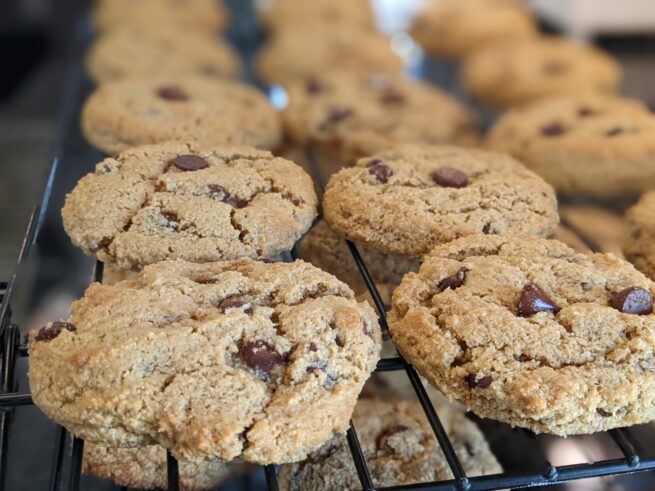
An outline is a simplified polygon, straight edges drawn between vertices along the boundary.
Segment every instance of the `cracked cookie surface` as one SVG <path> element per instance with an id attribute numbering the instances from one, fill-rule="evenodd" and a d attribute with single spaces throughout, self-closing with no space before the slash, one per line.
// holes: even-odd
<path id="1" fill-rule="evenodd" d="M 280 121 L 264 94 L 239 82 L 187 74 L 174 74 L 168 77 L 138 77 L 108 82 L 97 88 L 87 100 L 82 111 L 82 128 L 84 135 L 91 145 L 108 154 L 113 155 L 133 146 L 165 142 L 172 140 L 196 140 L 216 144 L 247 145 L 269 149 L 275 147 L 281 139 Z"/>
<path id="2" fill-rule="evenodd" d="M 171 142 L 163 144 L 138 147 L 124 151 L 115 158 L 108 158 L 97 164 L 95 172 L 82 178 L 66 199 L 62 214 L 65 229 L 74 244 L 87 254 L 125 269 L 141 269 L 144 265 L 167 259 L 179 258 L 197 262 L 246 257 L 274 257 L 292 248 L 294 244 L 311 225 L 317 213 L 317 199 L 311 179 L 300 167 L 290 161 L 272 156 L 269 152 L 246 147 L 218 147 L 192 143 Z"/>
<path id="3" fill-rule="evenodd" d="M 558 221 L 555 196 L 551 187 L 535 174 L 506 154 L 448 146 L 402 145 L 358 161 L 355 167 L 344 169 L 330 178 L 323 200 L 324 219 L 335 231 L 351 240 L 376 250 L 419 260 L 436 245 L 475 233 L 524 236 L 550 236 Z"/>
<path id="4" fill-rule="evenodd" d="M 417 401 L 363 399 L 358 402 L 352 419 L 375 486 L 382 487 L 452 479 L 450 469 L 420 405 Z M 281 491 L 298 491 L 359 490 L 361 487 L 346 438 L 338 435 L 305 461 L 282 466 L 279 481 Z M 497 473 L 502 470 L 480 430 L 462 414 L 445 404 L 436 408 L 442 423 L 465 472 L 469 475 L 476 476 Z"/>
<path id="5" fill-rule="evenodd" d="M 68 322 L 52 323 L 29 337 L 30 385 L 35 403 L 51 418 L 84 440 L 128 448 L 159 443 L 181 459 L 197 460 L 212 456 L 225 460 L 239 459 L 264 464 L 301 460 L 334 435 L 345 432 L 359 392 L 378 361 L 382 338 L 375 314 L 366 303 L 357 303 L 350 289 L 334 277 L 302 261 L 276 263 L 242 260 L 199 264 L 176 260 L 147 266 L 136 279 L 109 286 L 93 283 L 82 298 L 74 303 Z"/>
<path id="6" fill-rule="evenodd" d="M 623 239 L 623 252 L 627 260 L 631 262 L 638 269 L 652 279 L 655 279 L 655 192 L 651 191 L 642 195 L 637 203 L 626 212 Z"/>
<path id="7" fill-rule="evenodd" d="M 473 113 L 447 94 L 435 87 L 418 81 L 411 81 L 396 77 L 345 72 L 328 74 L 320 73 L 309 80 L 300 79 L 288 86 L 289 104 L 282 115 L 283 123 L 289 136 L 297 142 L 329 147 L 345 164 L 401 143 L 417 142 L 436 144 L 442 143 L 469 144 L 476 142 L 477 134 Z"/>
<path id="8" fill-rule="evenodd" d="M 232 48 L 225 41 L 202 34 L 186 32 L 183 36 L 163 29 L 145 30 L 137 28 L 120 28 L 112 31 L 98 38 L 90 47 L 86 59 L 86 67 L 90 77 L 97 83 L 131 77 L 156 76 L 176 76 L 180 74 L 197 74 L 209 77 L 235 77 L 240 69 L 240 61 Z"/>
<path id="9" fill-rule="evenodd" d="M 436 248 L 427 256 L 418 273 L 409 273 L 393 294 L 389 324 L 395 345 L 420 373 L 448 397 L 461 403 L 480 416 L 502 421 L 540 433 L 563 435 L 591 433 L 650 421 L 655 418 L 655 317 L 652 313 L 652 295 L 655 285 L 628 263 L 610 254 L 577 254 L 565 244 L 553 240 L 479 236 L 463 238 Z"/>

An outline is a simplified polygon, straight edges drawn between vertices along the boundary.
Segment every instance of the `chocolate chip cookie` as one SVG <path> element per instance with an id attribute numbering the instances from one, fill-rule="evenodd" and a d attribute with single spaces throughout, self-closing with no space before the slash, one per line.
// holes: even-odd
<path id="1" fill-rule="evenodd" d="M 523 2 L 502 0 L 441 0 L 437 2 L 429 2 L 417 17 L 411 30 L 411 35 L 428 54 L 453 59 L 460 59 L 476 50 L 494 43 L 531 36 L 537 33 L 535 18 Z"/>
<path id="2" fill-rule="evenodd" d="M 376 33 L 347 27 L 319 25 L 296 26 L 292 29 L 283 31 L 268 40 L 261 49 L 255 63 L 258 75 L 269 84 L 287 85 L 296 80 L 304 81 L 313 78 L 319 78 L 332 71 L 350 71 L 370 73 L 400 74 L 403 68 L 403 61 L 391 48 L 389 39 Z"/>
<path id="3" fill-rule="evenodd" d="M 655 278 L 655 192 L 651 191 L 642 195 L 638 203 L 627 211 L 625 218 L 625 228 L 623 240 L 623 252 L 627 260 L 634 264 L 636 268 L 651 278 Z"/>
<path id="4" fill-rule="evenodd" d="M 447 94 L 428 84 L 390 76 L 350 73 L 332 73 L 298 81 L 288 86 L 289 104 L 283 114 L 283 123 L 287 133 L 294 141 L 328 150 L 342 162 L 351 162 L 398 144 L 411 142 L 469 144 L 478 140 L 474 114 Z"/>
<path id="5" fill-rule="evenodd" d="M 358 161 L 354 167 L 341 170 L 330 179 L 323 200 L 324 219 L 336 232 L 356 242 L 381 252 L 403 256 L 419 260 L 436 245 L 448 242 L 462 236 L 478 233 L 518 236 L 550 236 L 558 221 L 556 198 L 552 188 L 539 177 L 512 158 L 504 154 L 450 146 L 402 145 Z"/>
<path id="6" fill-rule="evenodd" d="M 368 304 L 356 302 L 350 289 L 334 277 L 300 260 L 289 264 L 242 260 L 198 264 L 177 260 L 148 265 L 135 280 L 109 286 L 93 283 L 82 298 L 74 303 L 68 321 L 52 323 L 29 335 L 29 377 L 34 401 L 45 414 L 83 440 L 126 448 L 158 444 L 170 449 L 178 459 L 198 460 L 211 457 L 226 460 L 238 459 L 263 464 L 298 461 L 337 434 L 344 434 L 359 392 L 379 359 L 381 336 L 376 317 Z"/>
<path id="7" fill-rule="evenodd" d="M 292 248 L 294 244 L 311 225 L 317 213 L 317 199 L 311 179 L 299 166 L 285 159 L 273 157 L 269 152 L 246 147 L 219 147 L 193 143 L 170 142 L 163 144 L 137 147 L 124 151 L 115 158 L 108 158 L 97 164 L 95 172 L 83 177 L 66 199 L 62 212 L 64 227 L 74 244 L 87 254 L 125 269 L 140 269 L 145 265 L 166 259 L 179 258 L 196 262 L 203 262 L 244 257 L 274 257 Z"/>
<path id="8" fill-rule="evenodd" d="M 284 30 L 302 28 L 308 25 L 328 26 L 348 26 L 352 29 L 373 31 L 375 27 L 373 10 L 367 1 L 337 0 L 270 0 L 257 2 L 254 6 L 259 7 L 258 16 L 267 31 L 275 31 L 276 34 Z"/>
<path id="9" fill-rule="evenodd" d="M 175 77 L 181 74 L 197 74 L 212 77 L 235 77 L 240 69 L 240 61 L 232 48 L 225 41 L 200 33 L 188 32 L 181 36 L 176 32 L 162 29 L 156 30 L 145 30 L 133 28 L 118 28 L 99 37 L 91 46 L 86 58 L 86 67 L 89 75 L 96 83 L 136 76 L 168 76 Z"/>
<path id="10" fill-rule="evenodd" d="M 355 409 L 353 420 L 374 485 L 379 487 L 445 480 L 453 478 L 445 458 L 418 402 L 396 400 L 390 401 L 365 399 L 359 401 Z M 338 435 L 303 462 L 285 465 L 280 470 L 279 483 L 281 491 L 298 491 L 359 490 L 361 487 L 346 438 Z M 438 407 L 439 415 L 464 470 L 470 476 L 503 472 L 479 429 L 461 413 L 453 411 L 447 406 Z"/>
<path id="11" fill-rule="evenodd" d="M 198 75 L 178 74 L 167 78 L 162 77 L 132 78 L 104 83 L 95 90 L 86 102 L 82 114 L 82 130 L 87 140 L 95 147 L 108 154 L 113 155 L 133 146 L 176 140 L 199 140 L 217 144 L 247 145 L 269 149 L 275 147 L 282 138 L 278 116 L 264 95 L 256 90 L 238 82 L 214 79 Z"/>
<path id="12" fill-rule="evenodd" d="M 591 91 L 610 93 L 617 91 L 621 77 L 621 70 L 617 62 L 605 53 L 593 47 L 585 46 L 563 38 L 542 36 L 517 39 L 493 44 L 476 51 L 464 60 L 463 71 L 463 83 L 467 90 L 474 96 L 483 102 L 497 108 L 504 108 L 529 102 L 552 95 Z"/>
<path id="13" fill-rule="evenodd" d="M 591 92 L 587 92 L 574 95 L 557 96 L 541 100 L 522 107 L 513 109 L 501 117 L 491 129 L 487 141 L 488 147 L 510 153 L 540 175 L 560 192 L 581 195 L 602 197 L 641 192 L 655 187 L 655 119 L 646 106 L 635 100 Z"/>
<path id="14" fill-rule="evenodd" d="M 652 312 L 655 284 L 628 263 L 611 254 L 579 254 L 556 240 L 514 238 L 495 236 L 471 236 L 437 247 L 428 255 L 419 272 L 408 274 L 394 293 L 389 323 L 395 345 L 419 372 L 447 396 L 458 401 L 479 415 L 542 433 L 562 435 L 583 434 L 652 421 L 655 417 L 655 317 Z"/>

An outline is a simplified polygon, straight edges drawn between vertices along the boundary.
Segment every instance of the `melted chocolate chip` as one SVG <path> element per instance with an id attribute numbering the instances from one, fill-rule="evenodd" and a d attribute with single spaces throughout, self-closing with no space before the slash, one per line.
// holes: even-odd
<path id="1" fill-rule="evenodd" d="M 335 342 L 339 347 L 343 347 L 345 346 L 345 342 L 343 340 L 340 336 L 336 336 L 335 338 Z"/>
<path id="2" fill-rule="evenodd" d="M 531 316 L 539 312 L 547 311 L 557 313 L 561 308 L 554 303 L 543 289 L 534 283 L 528 283 L 523 287 L 518 304 L 518 315 L 524 317 Z"/>
<path id="3" fill-rule="evenodd" d="M 326 86 L 316 79 L 312 78 L 307 81 L 305 87 L 308 94 L 316 95 L 322 93 L 326 91 Z"/>
<path id="4" fill-rule="evenodd" d="M 171 101 L 185 101 L 189 99 L 188 95 L 184 91 L 178 87 L 174 86 L 165 86 L 161 87 L 157 90 L 157 94 L 160 98 Z"/>
<path id="5" fill-rule="evenodd" d="M 445 166 L 446 167 L 441 167 L 433 172 L 431 176 L 435 183 L 444 187 L 463 188 L 468 185 L 468 178 L 466 174 L 454 168 Z"/>
<path id="6" fill-rule="evenodd" d="M 111 237 L 103 237 L 99 243 L 98 244 L 98 248 L 105 248 L 111 244 L 113 240 L 113 238 Z"/>
<path id="7" fill-rule="evenodd" d="M 438 287 L 441 292 L 445 291 L 447 289 L 455 289 L 463 285 L 468 269 L 465 267 L 461 267 L 457 272 L 450 276 L 443 279 L 439 282 Z"/>
<path id="8" fill-rule="evenodd" d="M 399 92 L 391 89 L 384 92 L 380 97 L 380 103 L 387 105 L 402 105 L 405 101 L 405 96 Z"/>
<path id="9" fill-rule="evenodd" d="M 52 340 L 59 336 L 64 329 L 71 332 L 75 332 L 76 328 L 73 324 L 66 322 L 57 321 L 49 324 L 39 329 L 34 339 L 39 342 L 47 342 Z"/>
<path id="10" fill-rule="evenodd" d="M 280 314 L 277 312 L 273 312 L 271 315 L 270 319 L 273 324 L 279 324 L 280 320 Z"/>
<path id="11" fill-rule="evenodd" d="M 389 179 L 394 173 L 392 169 L 388 166 L 384 164 L 381 160 L 377 159 L 373 159 L 366 164 L 366 166 L 369 170 L 369 174 L 374 176 L 379 182 L 383 183 L 387 183 Z"/>
<path id="12" fill-rule="evenodd" d="M 317 352 L 318 349 L 315 343 L 313 342 L 311 342 L 309 346 L 309 350 L 313 352 Z"/>
<path id="13" fill-rule="evenodd" d="M 219 303 L 218 308 L 220 312 L 225 313 L 229 309 L 236 309 L 252 302 L 242 297 L 236 296 L 231 296 L 233 297 L 228 297 Z M 249 307 L 244 310 L 245 313 L 249 315 L 253 313 L 252 307 Z"/>
<path id="14" fill-rule="evenodd" d="M 222 202 L 227 204 L 236 208 L 243 208 L 249 204 L 249 201 L 240 198 L 236 196 L 232 196 L 222 185 L 213 184 L 208 186 L 210 195 L 221 195 L 223 196 L 221 200 Z"/>
<path id="15" fill-rule="evenodd" d="M 482 377 L 483 378 L 477 379 L 477 374 L 471 374 L 466 377 L 466 380 L 470 388 L 488 388 L 491 384 L 493 379 L 490 375 Z"/>
<path id="16" fill-rule="evenodd" d="M 334 107 L 329 110 L 327 117 L 321 125 L 320 125 L 319 129 L 324 130 L 352 116 L 352 110 L 346 108 Z"/>
<path id="17" fill-rule="evenodd" d="M 244 363 L 251 368 L 265 373 L 269 373 L 275 365 L 285 364 L 288 354 L 279 354 L 272 345 L 262 340 L 257 341 L 244 343 L 241 347 L 239 351 L 240 356 Z"/>
<path id="18" fill-rule="evenodd" d="M 647 315 L 653 313 L 653 301 L 652 294 L 648 291 L 639 287 L 630 287 L 621 291 L 612 297 L 609 302 L 611 307 L 623 313 L 638 315 Z"/>
<path id="19" fill-rule="evenodd" d="M 171 162 L 174 166 L 183 171 L 194 171 L 206 168 L 210 165 L 208 163 L 204 158 L 194 155 L 181 155 L 174 158 Z"/>
<path id="20" fill-rule="evenodd" d="M 545 136 L 552 137 L 559 136 L 565 133 L 565 129 L 563 125 L 557 122 L 552 123 L 547 125 L 541 128 L 541 134 Z"/>
<path id="21" fill-rule="evenodd" d="M 179 218 L 178 216 L 175 212 L 163 211 L 162 210 L 161 214 L 166 220 L 168 225 L 172 227 L 176 227 L 179 223 Z"/>
<path id="22" fill-rule="evenodd" d="M 611 129 L 607 131 L 606 131 L 605 135 L 609 137 L 617 136 L 625 132 L 625 129 L 622 127 L 615 127 Z"/>
<path id="23" fill-rule="evenodd" d="M 605 410 L 601 408 L 597 408 L 597 410 L 596 410 L 599 415 L 603 417 L 610 417 L 614 415 L 610 412 L 606 411 Z"/>

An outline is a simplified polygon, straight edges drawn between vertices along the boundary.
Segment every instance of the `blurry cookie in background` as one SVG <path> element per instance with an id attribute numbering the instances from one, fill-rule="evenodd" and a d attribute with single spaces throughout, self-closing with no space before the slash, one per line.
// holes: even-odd
<path id="1" fill-rule="evenodd" d="M 655 117 L 644 104 L 635 100 L 602 93 L 586 92 L 570 95 L 551 97 L 511 110 L 499 118 L 488 134 L 487 145 L 493 149 L 511 154 L 549 182 L 557 191 L 568 194 L 603 197 L 632 194 L 655 188 Z"/>
<path id="2" fill-rule="evenodd" d="M 596 91 L 610 93 L 617 91 L 621 78 L 621 67 L 611 56 L 596 48 L 561 38 L 544 36 L 510 40 L 493 44 L 476 51 L 464 59 L 462 77 L 464 86 L 472 96 L 493 107 L 501 109 L 529 102 L 552 95 L 586 91 Z"/>
<path id="3" fill-rule="evenodd" d="M 415 40 L 429 55 L 452 59 L 460 59 L 476 50 L 495 42 L 534 35 L 537 31 L 535 18 L 525 4 L 517 0 L 428 0 L 424 5 L 424 9 L 416 18 L 410 33 Z"/>
<path id="4" fill-rule="evenodd" d="M 166 26 L 172 29 L 185 29 L 179 34 L 184 35 L 187 31 L 213 33 L 227 25 L 229 17 L 228 12 L 220 0 L 149 0 L 145 1 L 123 0 L 95 0 L 92 14 L 92 18 L 95 29 L 103 32 L 119 27 L 133 26 L 144 30 Z"/>
<path id="5" fill-rule="evenodd" d="M 267 41 L 259 51 L 255 64 L 257 74 L 268 84 L 286 85 L 297 80 L 303 81 L 313 78 L 319 78 L 335 70 L 346 70 L 367 73 L 382 73 L 398 75 L 403 71 L 403 60 L 391 49 L 390 40 L 379 34 L 342 25 L 332 26 L 319 24 L 300 26 L 293 29 L 281 31 Z"/>
<path id="6" fill-rule="evenodd" d="M 87 52 L 86 67 L 90 78 L 96 83 L 136 76 L 177 76 L 183 74 L 196 74 L 211 77 L 234 77 L 238 75 L 241 63 L 235 52 L 228 43 L 219 38 L 202 33 L 186 32 L 182 35 L 167 29 L 147 30 L 131 27 L 115 29 L 98 37 Z"/>
<path id="7" fill-rule="evenodd" d="M 639 202 L 627 211 L 625 219 L 625 232 L 623 240 L 623 251 L 627 260 L 628 260 L 639 270 L 653 280 L 655 277 L 655 192 L 651 191 L 641 196 Z"/>

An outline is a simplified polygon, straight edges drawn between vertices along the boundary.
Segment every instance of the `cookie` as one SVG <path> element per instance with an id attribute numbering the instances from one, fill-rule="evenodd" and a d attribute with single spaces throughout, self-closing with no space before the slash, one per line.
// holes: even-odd
<path id="1" fill-rule="evenodd" d="M 419 403 L 415 401 L 388 400 L 359 400 L 353 415 L 353 421 L 374 485 L 380 487 L 446 480 L 453 478 L 447 463 Z M 361 486 L 346 439 L 340 436 L 334 438 L 306 461 L 282 466 L 279 481 L 280 491 L 297 491 L 360 490 Z M 480 430 L 460 413 L 449 410 L 449 406 L 442 406 L 438 411 L 442 422 L 467 475 L 483 475 L 503 472 Z"/>
<path id="2" fill-rule="evenodd" d="M 265 151 L 246 147 L 208 146 L 196 143 L 169 142 L 162 144 L 137 147 L 124 151 L 115 158 L 108 158 L 97 164 L 95 172 L 83 177 L 66 199 L 62 212 L 64 227 L 74 244 L 87 254 L 125 269 L 139 270 L 146 265 L 166 259 L 183 259 L 195 262 L 204 262 L 245 257 L 274 257 L 292 248 L 294 244 L 311 225 L 317 213 L 317 199 L 311 179 L 298 165 Z"/>
<path id="3" fill-rule="evenodd" d="M 82 130 L 89 143 L 105 153 L 113 155 L 133 146 L 163 142 L 175 139 L 182 140 L 202 140 L 217 144 L 247 145 L 269 149 L 274 148 L 281 139 L 280 125 L 277 114 L 263 94 L 252 88 L 238 82 L 208 78 L 203 76 L 182 74 L 166 78 L 162 77 L 132 78 L 104 83 L 95 90 L 86 102 L 82 112 Z"/>
<path id="4" fill-rule="evenodd" d="M 403 68 L 403 61 L 391 48 L 389 40 L 381 35 L 363 30 L 351 29 L 347 26 L 306 25 L 278 33 L 267 41 L 260 50 L 255 62 L 256 73 L 267 83 L 272 84 L 287 85 L 296 80 L 304 81 L 313 78 L 320 78 L 331 71 L 353 71 L 362 73 L 381 73 L 399 75 Z"/>
<path id="5" fill-rule="evenodd" d="M 303 144 L 310 144 L 319 148 L 329 147 L 341 162 L 350 162 L 401 143 L 419 142 L 437 144 L 442 143 L 465 144 L 474 143 L 477 139 L 475 119 L 472 112 L 448 95 L 437 88 L 422 82 L 405 80 L 399 77 L 351 73 L 320 74 L 310 80 L 299 80 L 288 86 L 289 104 L 283 114 L 283 124 L 290 139 Z"/>
<path id="6" fill-rule="evenodd" d="M 611 93 L 617 90 L 621 77 L 621 70 L 617 62 L 607 54 L 595 48 L 561 38 L 544 36 L 531 38 L 517 39 L 495 44 L 482 48 L 465 58 L 462 71 L 463 84 L 472 95 L 485 103 L 497 108 L 504 108 L 529 102 L 552 95 L 591 91 Z"/>
<path id="7" fill-rule="evenodd" d="M 237 459 L 263 464 L 299 461 L 333 436 L 345 432 L 359 392 L 379 359 L 381 336 L 376 317 L 369 305 L 356 302 L 350 289 L 334 277 L 302 261 L 276 263 L 242 260 L 198 264 L 175 260 L 147 266 L 136 279 L 109 286 L 93 283 L 82 298 L 73 304 L 70 318 L 65 322 L 52 323 L 29 336 L 29 377 L 34 401 L 47 416 L 85 440 L 120 447 L 162 445 L 180 459 L 196 460 L 211 457 L 227 460 Z"/>
<path id="8" fill-rule="evenodd" d="M 560 192 L 578 195 L 604 197 L 641 192 L 655 187 L 655 119 L 646 106 L 638 101 L 594 92 L 586 92 L 577 94 L 551 97 L 511 110 L 502 116 L 490 130 L 486 144 L 493 149 L 510 153 L 544 178 Z"/>
<path id="9" fill-rule="evenodd" d="M 259 7 L 258 16 L 265 29 L 277 33 L 283 30 L 302 28 L 308 25 L 350 26 L 353 30 L 375 30 L 374 14 L 368 1 L 336 0 L 266 0 L 254 4 Z"/>
<path id="10" fill-rule="evenodd" d="M 322 202 L 325 221 L 339 234 L 372 249 L 419 260 L 436 245 L 448 242 L 462 236 L 478 233 L 518 236 L 550 236 L 558 221 L 556 198 L 552 188 L 535 174 L 505 154 L 450 146 L 402 145 L 358 161 L 354 167 L 341 170 L 330 179 Z"/>
<path id="11" fill-rule="evenodd" d="M 304 236 L 300 243 L 299 254 L 301 258 L 330 273 L 349 285 L 357 294 L 366 291 L 366 287 L 360 271 L 345 240 L 333 231 L 324 221 L 320 221 Z M 363 260 L 376 285 L 386 284 L 397 285 L 408 271 L 417 271 L 419 264 L 414 261 L 398 256 L 389 255 L 358 245 L 357 249 Z"/>
<path id="12" fill-rule="evenodd" d="M 480 416 L 501 421 L 540 433 L 561 435 L 586 434 L 650 421 L 655 418 L 655 317 L 652 313 L 652 296 L 655 284 L 624 261 L 611 254 L 578 254 L 564 244 L 554 240 L 524 239 L 496 236 L 470 236 L 436 248 L 428 255 L 419 272 L 408 274 L 393 295 L 393 306 L 388 321 L 395 345 L 417 370 L 448 397 L 461 403 Z"/>
<path id="13" fill-rule="evenodd" d="M 535 18 L 522 2 L 502 0 L 442 0 L 428 2 L 415 20 L 411 30 L 412 37 L 428 54 L 449 59 L 460 59 L 479 49 L 494 43 L 535 35 L 537 30 Z"/>
<path id="14" fill-rule="evenodd" d="M 187 32 L 182 36 L 175 32 L 162 29 L 158 30 L 144 30 L 132 27 L 130 28 L 118 28 L 99 37 L 91 46 L 86 58 L 86 69 L 91 79 L 97 83 L 131 77 L 158 76 L 168 76 L 175 77 L 181 74 L 196 74 L 211 77 L 236 77 L 240 69 L 240 61 L 233 49 L 224 41 L 201 33 Z"/>
<path id="15" fill-rule="evenodd" d="M 143 0 L 139 1 L 129 0 L 95 0 L 92 14 L 92 18 L 95 29 L 103 32 L 127 26 L 148 30 L 165 28 L 172 30 L 180 30 L 180 37 L 184 37 L 190 32 L 198 32 L 213 33 L 227 24 L 228 14 L 221 1 L 213 0 Z"/>
<path id="16" fill-rule="evenodd" d="M 141 489 L 167 489 L 167 461 L 166 450 L 158 445 L 150 445 L 145 447 L 127 448 L 120 448 L 87 442 L 84 449 L 83 473 L 114 481 L 117 485 Z M 198 461 L 191 461 L 185 460 L 178 462 L 181 489 L 187 491 L 211 491 L 229 479 L 239 474 L 244 466 L 237 464 L 229 464 L 216 458 L 206 458 Z"/>
<path id="17" fill-rule="evenodd" d="M 626 212 L 625 221 L 625 231 L 622 243 L 623 249 L 626 259 L 632 263 L 640 271 L 652 279 L 655 277 L 655 192 L 648 192 L 641 196 L 638 203 L 632 207 Z"/>

